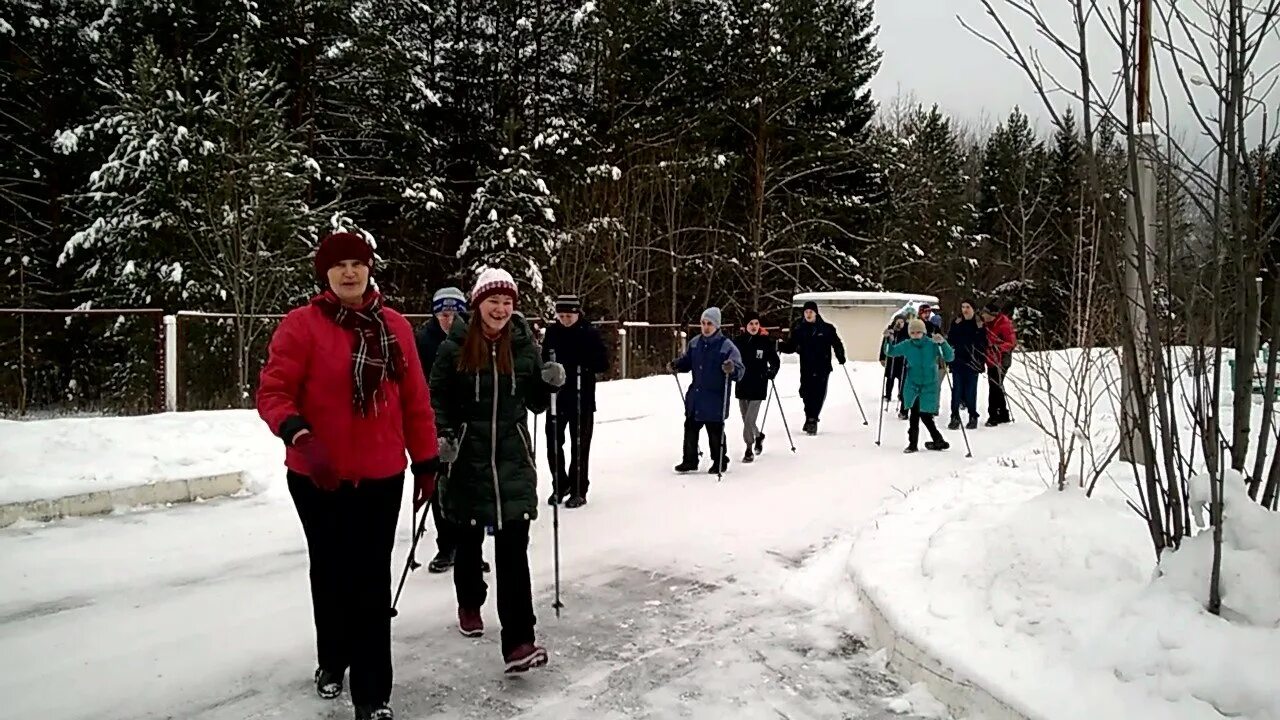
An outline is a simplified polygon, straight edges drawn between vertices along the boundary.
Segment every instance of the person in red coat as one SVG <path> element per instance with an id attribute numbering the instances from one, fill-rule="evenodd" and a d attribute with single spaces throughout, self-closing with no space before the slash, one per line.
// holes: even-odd
<path id="1" fill-rule="evenodd" d="M 986 354 L 989 389 L 988 418 L 986 425 L 992 427 L 1011 421 L 1004 384 L 1006 374 L 1012 363 L 1012 354 L 1017 344 L 1016 335 L 1012 321 L 995 302 L 989 302 L 981 313 L 988 340 Z"/>
<path id="2" fill-rule="evenodd" d="M 438 449 L 434 415 L 410 324 L 402 315 L 384 306 L 381 295 L 369 284 L 374 251 L 361 236 L 344 232 L 326 236 L 315 253 L 315 272 L 324 291 L 287 315 L 273 334 L 256 397 L 259 415 L 286 446 L 287 483 L 307 539 L 318 661 L 314 684 L 322 699 L 340 696 L 346 671 L 350 670 L 351 695 L 357 720 L 389 720 L 394 716 L 389 706 L 392 678 L 390 619 L 392 550 L 409 454 L 415 485 L 415 505 L 421 505 L 434 491 Z"/>

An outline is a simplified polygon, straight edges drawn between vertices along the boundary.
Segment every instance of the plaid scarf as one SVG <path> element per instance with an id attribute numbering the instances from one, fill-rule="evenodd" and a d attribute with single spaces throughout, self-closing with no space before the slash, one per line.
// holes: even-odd
<path id="1" fill-rule="evenodd" d="M 376 396 L 384 381 L 399 381 L 404 365 L 402 351 L 394 334 L 388 330 L 382 314 L 382 296 L 376 292 L 371 292 L 362 308 L 351 308 L 342 304 L 331 291 L 326 291 L 311 301 L 340 326 L 354 332 L 356 339 L 352 350 L 353 368 L 353 406 L 365 417 L 375 406 Z"/>

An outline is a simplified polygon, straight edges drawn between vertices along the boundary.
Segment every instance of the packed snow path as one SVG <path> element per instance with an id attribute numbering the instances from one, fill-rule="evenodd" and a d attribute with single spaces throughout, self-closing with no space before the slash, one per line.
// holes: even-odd
<path id="1" fill-rule="evenodd" d="M 593 480 L 589 506 L 562 514 L 563 618 L 552 613 L 552 525 L 549 507 L 536 524 L 531 549 L 541 639 L 551 651 L 550 667 L 516 679 L 502 676 L 494 604 L 486 606 L 487 637 L 472 641 L 456 634 L 451 579 L 418 571 L 409 579 L 394 628 L 397 672 L 393 700 L 401 718 L 886 718 L 886 702 L 906 688 L 867 660 L 862 621 L 846 569 L 853 536 L 887 497 L 928 479 L 940 479 L 993 460 L 1000 449 L 1035 441 L 1030 426 L 974 431 L 974 458 L 966 461 L 959 433 L 948 433 L 952 451 L 902 456 L 906 424 L 887 415 L 882 449 L 874 445 L 881 370 L 871 364 L 857 366 L 853 376 L 872 424 L 864 427 L 842 372 L 834 374 L 819 436 L 794 435 L 798 453 L 790 453 L 776 407 L 768 414 L 766 453 L 750 466 L 739 463 L 742 447 L 736 409 L 728 429 L 733 462 L 722 483 L 706 473 L 676 476 L 683 412 L 670 376 L 603 384 L 592 456 Z M 51 420 L 48 432 L 134 445 L 142 456 L 177 442 L 223 454 L 229 468 L 243 468 L 263 491 L 253 497 L 0 531 L 0 691 L 8 716 L 59 720 L 178 717 L 203 720 L 350 716 L 349 705 L 320 702 L 309 687 L 314 657 L 304 541 L 283 482 L 282 450 L 251 412 L 188 415 L 199 436 L 176 437 L 174 417 L 93 420 L 94 432 L 69 433 Z M 794 433 L 802 421 L 795 366 L 786 364 L 777 382 Z M 410 540 L 407 497 L 395 558 L 397 577 Z M 420 559 L 434 552 L 434 532 L 429 528 Z"/>

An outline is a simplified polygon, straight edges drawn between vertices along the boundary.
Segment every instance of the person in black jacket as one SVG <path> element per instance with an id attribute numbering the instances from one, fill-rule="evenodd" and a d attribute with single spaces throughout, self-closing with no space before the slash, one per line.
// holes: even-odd
<path id="1" fill-rule="evenodd" d="M 898 388 L 898 412 L 900 419 L 906 419 L 906 411 L 903 405 L 903 380 L 906 368 L 906 358 L 901 356 L 887 357 L 885 350 L 885 345 L 882 341 L 879 356 L 881 365 L 885 368 L 885 383 L 883 400 L 886 406 L 892 401 L 893 389 L 896 381 Z M 906 315 L 896 315 L 887 329 L 892 331 L 891 342 L 895 345 L 909 338 Z"/>
<path id="2" fill-rule="evenodd" d="M 792 328 L 790 336 L 780 344 L 780 352 L 795 353 L 800 357 L 801 374 L 800 393 L 804 403 L 806 419 L 803 429 L 809 435 L 815 435 L 827 392 L 829 376 L 833 369 L 831 358 L 833 351 L 838 362 L 842 365 L 846 362 L 845 350 L 834 326 L 822 319 L 815 302 L 809 301 L 803 306 L 803 319 Z"/>
<path id="3" fill-rule="evenodd" d="M 955 351 L 955 359 L 952 364 L 953 384 L 949 429 L 958 429 L 961 423 L 960 414 L 961 405 L 967 407 L 969 416 L 967 429 L 976 429 L 978 421 L 977 403 L 979 379 L 986 372 L 987 332 L 975 316 L 974 300 L 966 299 L 961 304 L 961 315 L 952 324 L 948 333 L 948 341 Z"/>
<path id="4" fill-rule="evenodd" d="M 424 373 L 429 383 L 431 371 L 440 347 L 457 319 L 464 324 L 468 321 L 466 296 L 457 287 L 446 287 L 438 290 L 433 296 L 432 305 L 433 316 L 415 334 L 415 340 Z M 437 553 L 428 564 L 428 572 L 438 574 L 448 571 L 454 564 L 457 536 L 456 530 L 443 514 L 440 499 L 440 484 L 438 484 L 429 502 L 437 532 Z M 489 570 L 486 562 L 485 571 Z"/>
<path id="5" fill-rule="evenodd" d="M 589 459 L 596 404 L 596 374 L 607 372 L 609 366 L 606 348 L 599 332 L 592 324 L 583 319 L 580 299 L 575 295 L 560 295 L 556 301 L 557 322 L 547 328 L 542 347 L 543 360 L 550 360 L 553 352 L 555 361 L 565 367 L 568 381 L 558 390 L 555 423 L 548 412 L 546 423 L 548 458 L 557 475 L 549 502 L 555 504 L 564 501 L 566 508 L 577 508 L 586 504 L 589 487 Z M 563 449 L 565 427 L 570 429 L 572 457 L 567 469 Z"/>
<path id="6" fill-rule="evenodd" d="M 745 331 L 732 340 L 738 348 L 745 366 L 745 374 L 738 383 L 735 394 L 738 399 L 743 420 L 743 437 L 746 448 L 743 463 L 753 462 L 755 454 L 762 451 L 765 434 L 758 429 L 756 424 L 761 408 L 768 396 L 769 383 L 776 377 L 780 367 L 777 345 L 762 326 L 759 313 L 753 312 L 746 317 Z"/>

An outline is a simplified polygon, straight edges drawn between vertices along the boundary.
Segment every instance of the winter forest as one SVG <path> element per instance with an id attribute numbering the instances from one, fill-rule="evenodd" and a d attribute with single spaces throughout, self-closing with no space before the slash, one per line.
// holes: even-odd
<path id="1" fill-rule="evenodd" d="M 435 287 L 466 284 L 487 263 L 511 269 L 524 287 L 526 313 L 543 315 L 557 292 L 580 292 L 594 319 L 688 323 L 708 304 L 724 306 L 727 320 L 757 308 L 775 325 L 788 324 L 792 294 L 809 290 L 909 290 L 936 294 L 949 309 L 963 296 L 997 298 L 1013 311 L 1024 346 L 1055 348 L 1105 342 L 1116 329 L 1129 148 L 1122 109 L 1060 96 L 1051 127 L 1038 127 L 1018 108 L 992 109 L 988 125 L 954 119 L 922 97 L 872 97 L 867 85 L 881 66 L 872 0 L 639 0 L 563 3 L 540 0 L 419 0 L 172 3 L 153 0 L 6 0 L 0 13 L 0 122 L 3 126 L 0 308 L 193 310 L 222 315 L 182 323 L 184 364 L 233 387 L 251 383 L 272 323 L 247 317 L 283 312 L 315 290 L 306 259 L 320 235 L 332 228 L 358 229 L 378 242 L 380 286 L 398 308 L 422 313 Z M 159 315 L 20 315 L 0 313 L 4 411 L 86 402 L 87 387 L 121 411 L 152 402 Z M 1158 223 L 1164 278 L 1187 277 L 1214 265 L 1204 232 L 1214 219 L 1194 195 L 1208 190 L 1171 179 L 1195 159 L 1171 155 L 1161 166 Z M 1259 182 L 1241 199 L 1261 228 L 1280 215 L 1280 184 Z M 1280 147 L 1249 147 L 1241 172 L 1260 178 L 1280 174 Z M 191 407 L 237 405 L 237 397 L 208 390 L 192 400 Z M 1169 337 L 1184 334 L 1188 315 L 1178 314 Z M 1253 267 L 1271 266 L 1259 249 Z"/>

